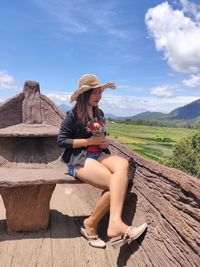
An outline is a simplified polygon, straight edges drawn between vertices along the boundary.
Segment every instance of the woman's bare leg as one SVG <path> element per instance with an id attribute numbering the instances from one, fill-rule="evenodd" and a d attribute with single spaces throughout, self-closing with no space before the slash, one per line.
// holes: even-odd
<path id="1" fill-rule="evenodd" d="M 106 191 L 97 202 L 95 207 L 91 214 L 88 218 L 84 220 L 84 225 L 88 234 L 91 235 L 96 235 L 97 233 L 98 224 L 105 214 L 109 211 L 110 205 L 110 192 L 108 191 Z"/>
<path id="2" fill-rule="evenodd" d="M 111 200 L 110 207 L 110 215 L 109 224 L 107 232 L 109 237 L 120 235 L 126 232 L 127 228 L 126 224 L 122 222 L 121 215 L 122 217 L 122 211 L 127 190 L 128 182 L 128 161 L 125 159 L 121 157 L 113 155 L 106 155 L 99 159 L 99 160 L 102 164 L 112 172 L 112 174 L 110 178 L 110 196 Z"/>
<path id="3" fill-rule="evenodd" d="M 111 172 L 105 167 L 102 164 L 95 160 L 91 159 L 87 159 L 85 163 L 85 166 L 80 168 L 76 172 L 76 176 L 83 181 L 103 190 L 108 190 L 109 188 L 110 178 Z M 110 192 L 106 191 L 100 198 L 97 202 L 95 207 L 91 214 L 88 218 L 84 220 L 84 225 L 88 234 L 91 235 L 96 235 L 97 233 L 98 224 L 105 214 L 109 211 L 110 205 Z"/>
<path id="4" fill-rule="evenodd" d="M 109 224 L 107 232 L 110 237 L 121 235 L 125 233 L 128 227 L 122 220 L 121 216 L 128 184 L 128 161 L 122 157 L 111 155 L 105 155 L 98 159 L 98 161 L 90 159 L 87 159 L 85 165 L 79 169 L 76 173 L 77 177 L 85 182 L 90 184 L 98 188 L 105 190 L 110 190 L 110 215 Z"/>

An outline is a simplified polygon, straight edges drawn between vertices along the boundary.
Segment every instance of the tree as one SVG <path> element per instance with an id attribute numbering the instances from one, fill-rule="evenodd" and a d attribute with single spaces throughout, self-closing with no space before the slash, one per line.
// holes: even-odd
<path id="1" fill-rule="evenodd" d="M 173 167 L 179 169 L 197 177 L 200 178 L 200 132 L 198 132 L 188 137 L 181 140 L 176 144 L 173 152 L 173 156 L 168 160 L 166 164 L 171 167 Z"/>

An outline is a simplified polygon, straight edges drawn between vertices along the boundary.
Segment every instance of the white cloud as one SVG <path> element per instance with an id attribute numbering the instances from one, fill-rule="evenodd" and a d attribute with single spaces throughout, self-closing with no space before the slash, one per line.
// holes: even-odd
<path id="1" fill-rule="evenodd" d="M 175 88 L 170 86 L 159 86 L 161 87 L 156 87 L 152 89 L 151 90 L 151 95 L 154 95 L 160 97 L 171 97 L 173 96 L 175 92 Z"/>
<path id="2" fill-rule="evenodd" d="M 0 71 L 0 90 L 11 89 L 17 89 L 17 83 L 12 75 L 11 75 L 6 71 Z"/>
<path id="3" fill-rule="evenodd" d="M 178 10 L 174 10 L 167 2 L 160 4 L 155 7 L 148 10 L 145 16 L 145 21 L 148 28 L 150 34 L 154 39 L 157 51 L 163 51 L 164 56 L 167 61 L 169 65 L 174 71 L 184 73 L 191 73 L 196 72 L 200 70 L 200 25 L 199 21 L 200 15 L 199 6 L 193 5 L 187 1 L 181 1 L 182 5 L 182 9 Z M 188 12 L 190 15 L 186 16 Z"/>
<path id="4" fill-rule="evenodd" d="M 199 6 L 196 4 L 192 2 L 190 2 L 187 0 L 180 0 L 181 6 L 182 4 L 183 10 L 184 12 L 192 15 L 196 18 L 197 22 L 200 18 L 200 6 Z"/>
<path id="5" fill-rule="evenodd" d="M 154 111 L 167 113 L 178 107 L 191 103 L 191 102 L 196 100 L 200 97 L 196 96 L 190 97 L 182 96 L 178 96 L 171 98 L 165 98 L 145 97 L 125 96 L 107 95 L 105 94 L 102 99 L 100 103 L 100 107 L 103 109 L 104 113 L 111 113 L 120 116 L 129 116 L 146 111 Z"/>
<path id="6" fill-rule="evenodd" d="M 46 96 L 48 97 L 58 105 L 63 104 L 61 103 L 66 104 L 67 104 L 68 106 L 70 98 L 71 94 L 72 93 L 61 93 L 57 92 L 55 93 L 47 93 Z"/>
<path id="7" fill-rule="evenodd" d="M 190 75 L 190 78 L 188 79 L 186 79 L 182 81 L 183 85 L 187 86 L 185 87 L 194 88 L 200 88 L 200 74 L 198 75 Z"/>
<path id="8" fill-rule="evenodd" d="M 104 93 L 102 98 L 100 102 L 100 106 L 105 113 L 111 113 L 115 115 L 122 116 L 130 116 L 141 112 L 148 111 L 158 111 L 162 112 L 167 113 L 178 107 L 188 104 L 193 101 L 197 100 L 200 97 L 196 96 L 191 97 L 183 96 L 178 96 L 171 98 L 166 98 L 144 97 L 128 96 L 116 95 Z M 67 94 L 59 93 L 50 93 L 45 95 L 49 97 L 58 105 L 63 103 L 67 105 L 72 107 L 74 104 L 69 103 L 69 98 L 72 93 L 65 93 Z"/>

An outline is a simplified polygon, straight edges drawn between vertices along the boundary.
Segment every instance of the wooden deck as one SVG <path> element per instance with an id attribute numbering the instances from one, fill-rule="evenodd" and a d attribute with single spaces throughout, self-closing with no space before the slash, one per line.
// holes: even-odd
<path id="1" fill-rule="evenodd" d="M 101 191 L 84 184 L 72 184 L 68 185 L 57 185 L 51 201 L 51 213 L 49 226 L 49 230 L 36 233 L 27 233 L 7 234 L 6 232 L 5 209 L 1 199 L 0 202 L 0 267 L 6 267 L 11 266 L 15 267 L 40 266 L 53 266 L 58 267 L 65 266 L 69 267 L 82 266 L 80 267 L 88 266 L 95 267 L 124 266 L 123 262 L 125 258 L 118 255 L 119 251 L 113 249 L 108 242 L 106 249 L 95 249 L 88 245 L 86 240 L 79 234 L 79 228 L 86 215 L 89 215 L 94 205 L 95 200 L 100 196 Z M 107 218 L 105 218 L 100 228 L 101 234 L 106 241 L 106 232 L 105 228 L 107 223 Z M 134 266 L 131 264 L 127 264 L 126 266 Z"/>

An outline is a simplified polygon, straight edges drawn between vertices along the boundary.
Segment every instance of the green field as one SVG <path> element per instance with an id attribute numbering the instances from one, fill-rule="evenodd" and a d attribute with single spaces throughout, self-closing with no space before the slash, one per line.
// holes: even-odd
<path id="1" fill-rule="evenodd" d="M 184 128 L 174 128 L 162 127 L 148 126 L 132 125 L 120 123 L 112 122 L 108 122 L 108 132 L 109 136 L 115 138 L 122 143 L 131 150 L 146 158 L 162 163 L 170 156 L 172 155 L 174 145 L 178 140 L 191 134 L 195 130 Z"/>

